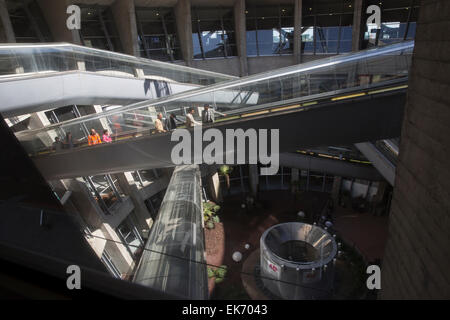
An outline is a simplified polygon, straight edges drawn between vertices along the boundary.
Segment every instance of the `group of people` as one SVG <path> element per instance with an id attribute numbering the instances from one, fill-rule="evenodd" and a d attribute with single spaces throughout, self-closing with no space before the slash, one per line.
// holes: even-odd
<path id="1" fill-rule="evenodd" d="M 111 143 L 112 139 L 107 129 L 103 130 L 103 134 L 101 138 L 100 139 L 100 135 L 96 132 L 96 130 L 92 128 L 89 136 L 88 137 L 88 144 L 89 146 L 103 143 Z M 53 143 L 53 150 L 58 151 L 64 149 L 69 149 L 73 148 L 76 143 L 73 138 L 71 132 L 67 132 L 65 138 L 62 142 L 61 140 L 58 136 L 56 137 Z"/>
<path id="2" fill-rule="evenodd" d="M 107 129 L 104 129 L 103 132 L 102 138 L 100 138 L 100 136 L 96 131 L 96 130 L 92 128 L 91 131 L 90 135 L 88 137 L 88 144 L 89 146 L 103 143 L 111 143 L 112 141 L 112 139 Z"/>
<path id="3" fill-rule="evenodd" d="M 216 112 L 224 116 L 225 114 L 220 113 L 211 108 L 209 104 L 205 104 L 201 116 L 202 122 L 196 121 L 194 118 L 195 108 L 190 108 L 186 115 L 186 119 L 185 124 L 187 128 L 190 128 L 199 125 L 211 123 L 214 123 L 215 119 L 215 114 Z M 155 121 L 155 133 L 162 133 L 175 130 L 177 127 L 177 121 L 179 121 L 174 113 L 171 113 L 168 119 L 163 124 L 163 117 L 162 113 L 158 113 L 157 118 Z"/>
<path id="4" fill-rule="evenodd" d="M 185 125 L 188 129 L 197 125 L 214 123 L 215 119 L 215 114 L 216 112 L 225 117 L 225 114 L 220 113 L 211 108 L 209 104 L 205 104 L 201 116 L 201 123 L 195 120 L 194 117 L 195 109 L 191 107 L 186 115 Z M 163 123 L 163 117 L 162 113 L 158 113 L 157 118 L 155 121 L 155 133 L 162 133 L 172 131 L 177 128 L 177 122 L 181 122 L 174 113 L 171 113 L 169 117 Z M 104 143 L 111 143 L 112 139 L 107 129 L 103 130 L 103 134 L 102 137 L 92 128 L 88 137 L 88 146 Z M 71 133 L 67 131 L 64 141 L 61 141 L 59 137 L 56 137 L 53 146 L 53 150 L 58 151 L 64 149 L 70 149 L 74 147 L 75 143 Z"/>

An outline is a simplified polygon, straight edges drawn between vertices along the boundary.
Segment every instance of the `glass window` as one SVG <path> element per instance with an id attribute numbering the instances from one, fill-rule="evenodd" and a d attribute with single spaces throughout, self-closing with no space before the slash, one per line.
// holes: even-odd
<path id="1" fill-rule="evenodd" d="M 250 6 L 246 11 L 246 22 L 247 56 L 253 56 L 275 55 L 286 54 L 293 54 L 294 17 L 292 5 L 279 5 L 275 6 Z"/>
<path id="2" fill-rule="evenodd" d="M 106 214 L 111 214 L 110 209 L 121 200 L 124 195 L 120 188 L 117 180 L 114 176 L 108 175 L 97 175 L 99 176 L 85 177 L 84 179 L 89 190 L 94 198 Z"/>
<path id="3" fill-rule="evenodd" d="M 138 40 L 140 47 L 141 56 L 157 60 L 166 61 L 170 61 L 181 60 L 181 52 L 176 31 L 175 18 L 173 8 L 136 8 L 136 16 L 138 27 Z"/>
<path id="4" fill-rule="evenodd" d="M 84 45 L 90 47 L 106 50 L 122 52 L 122 47 L 114 22 L 110 8 L 103 6 L 93 6 L 79 5 L 81 9 L 81 25 L 80 36 Z"/>
<path id="5" fill-rule="evenodd" d="M 121 238 L 124 245 L 125 245 L 132 256 L 135 257 L 139 254 L 139 252 L 143 245 L 143 240 L 131 218 L 132 211 L 128 216 L 117 228 L 117 232 Z"/>
<path id="6" fill-rule="evenodd" d="M 302 53 L 313 54 L 334 54 L 343 53 L 351 51 L 352 43 L 353 4 L 353 0 L 343 0 L 337 1 L 325 0 L 303 0 L 303 14 L 301 35 L 302 47 Z"/>
<path id="7" fill-rule="evenodd" d="M 36 1 L 30 1 L 26 2 L 14 1 L 8 0 L 7 5 L 8 11 L 15 36 L 17 42 L 27 43 L 46 42 L 53 41 L 48 27 L 43 17 L 39 6 Z"/>
<path id="8" fill-rule="evenodd" d="M 162 190 L 144 201 L 151 215 L 151 217 L 154 221 L 156 219 L 158 212 L 165 195 L 166 191 L 167 190 Z"/>
<path id="9" fill-rule="evenodd" d="M 194 59 L 204 59 L 209 58 L 235 56 L 237 55 L 235 38 L 234 33 L 234 27 L 233 8 L 197 8 L 193 7 L 191 12 L 192 18 L 192 29 L 193 53 Z"/>
<path id="10" fill-rule="evenodd" d="M 101 259 L 101 260 L 105 265 L 109 271 L 113 276 L 117 278 L 121 278 L 121 273 L 113 261 L 106 249 L 105 248 L 102 254 Z"/>
<path id="11" fill-rule="evenodd" d="M 417 22 L 419 7 L 419 1 L 415 0 L 400 0 L 380 1 L 368 0 L 366 6 L 377 5 L 381 8 L 381 29 L 377 29 L 375 24 L 366 25 L 364 29 L 364 36 L 362 44 L 362 49 L 374 46 L 381 46 L 403 41 L 406 40 L 411 40 L 415 38 L 416 22 Z"/>

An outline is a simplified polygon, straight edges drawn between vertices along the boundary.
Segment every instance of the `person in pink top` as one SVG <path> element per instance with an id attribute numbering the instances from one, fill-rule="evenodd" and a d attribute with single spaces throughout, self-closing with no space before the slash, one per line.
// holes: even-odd
<path id="1" fill-rule="evenodd" d="M 106 130 L 103 130 L 103 134 L 102 138 L 103 142 L 108 143 L 112 142 L 112 139 L 109 133 L 108 134 L 108 130 L 104 129 Z"/>

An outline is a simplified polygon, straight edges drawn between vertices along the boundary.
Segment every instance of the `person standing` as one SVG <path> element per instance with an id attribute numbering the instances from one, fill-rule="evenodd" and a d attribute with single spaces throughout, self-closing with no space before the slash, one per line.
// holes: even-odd
<path id="1" fill-rule="evenodd" d="M 67 132 L 66 135 L 64 143 L 64 148 L 71 149 L 72 149 L 74 145 L 73 140 L 73 138 L 71 132 Z"/>
<path id="2" fill-rule="evenodd" d="M 92 128 L 91 131 L 91 133 L 88 138 L 88 142 L 89 146 L 93 145 L 100 144 L 102 143 L 101 139 L 99 135 L 96 131 L 96 130 Z"/>
<path id="3" fill-rule="evenodd" d="M 171 113 L 169 118 L 167 119 L 166 123 L 166 127 L 168 131 L 172 131 L 176 129 L 177 127 L 177 119 L 175 114 L 173 113 Z"/>
<path id="4" fill-rule="evenodd" d="M 164 129 L 162 120 L 163 118 L 163 117 L 162 113 L 158 113 L 157 118 L 155 121 L 155 132 L 158 133 L 163 133 L 168 131 Z"/>
<path id="5" fill-rule="evenodd" d="M 186 115 L 186 127 L 191 128 L 189 127 L 193 127 L 197 125 L 201 125 L 201 123 L 196 121 L 193 116 L 194 112 L 195 112 L 194 108 L 190 108 L 187 114 Z"/>
<path id="6" fill-rule="evenodd" d="M 202 122 L 205 123 L 213 123 L 214 121 L 214 110 L 212 109 L 210 109 L 210 105 L 209 104 L 205 104 L 202 113 Z"/>
<path id="7" fill-rule="evenodd" d="M 62 142 L 61 142 L 59 137 L 55 137 L 55 139 L 52 146 L 54 151 L 58 151 L 62 150 L 63 145 Z"/>
<path id="8" fill-rule="evenodd" d="M 103 133 L 102 138 L 103 142 L 107 143 L 111 143 L 112 142 L 112 138 L 111 138 L 110 134 L 109 134 L 107 129 L 106 129 L 102 131 L 104 132 Z"/>

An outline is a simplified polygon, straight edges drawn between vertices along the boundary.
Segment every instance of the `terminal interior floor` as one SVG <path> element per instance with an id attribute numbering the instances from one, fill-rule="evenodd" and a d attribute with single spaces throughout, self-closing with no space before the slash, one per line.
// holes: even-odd
<path id="1" fill-rule="evenodd" d="M 234 195 L 225 198 L 219 215 L 221 222 L 213 229 L 205 229 L 206 255 L 207 263 L 215 266 L 226 265 L 228 270 L 224 281 L 216 284 L 213 277 L 209 279 L 209 291 L 211 299 L 250 299 L 242 283 L 243 271 L 246 259 L 255 259 L 259 261 L 259 257 L 255 258 L 250 257 L 254 251 L 259 249 L 261 236 L 265 230 L 274 225 L 285 222 L 299 221 L 312 222 L 326 204 L 331 194 L 319 192 L 302 192 L 296 195 L 292 194 L 289 190 L 272 190 L 270 191 L 260 191 L 258 200 L 253 211 L 249 212 L 241 207 L 243 202 L 242 195 Z M 381 258 L 387 234 L 387 217 L 375 217 L 369 213 L 359 213 L 351 209 L 335 206 L 333 213 L 333 219 L 337 236 L 342 239 L 350 247 L 356 246 L 356 252 L 360 252 L 365 257 L 372 259 Z M 339 284 L 345 283 L 345 287 L 341 285 L 337 292 L 350 297 L 355 294 L 354 298 L 360 297 L 355 293 L 354 288 L 359 288 L 358 277 L 354 277 L 345 272 L 338 273 L 340 278 Z M 241 252 L 243 257 L 240 262 L 233 261 L 232 256 L 235 251 Z M 296 215 L 300 211 L 305 211 L 306 217 L 302 220 Z M 249 250 L 245 249 L 246 244 L 250 245 Z M 352 270 L 352 272 L 360 272 L 361 270 Z M 350 251 L 344 248 L 345 253 Z"/>

